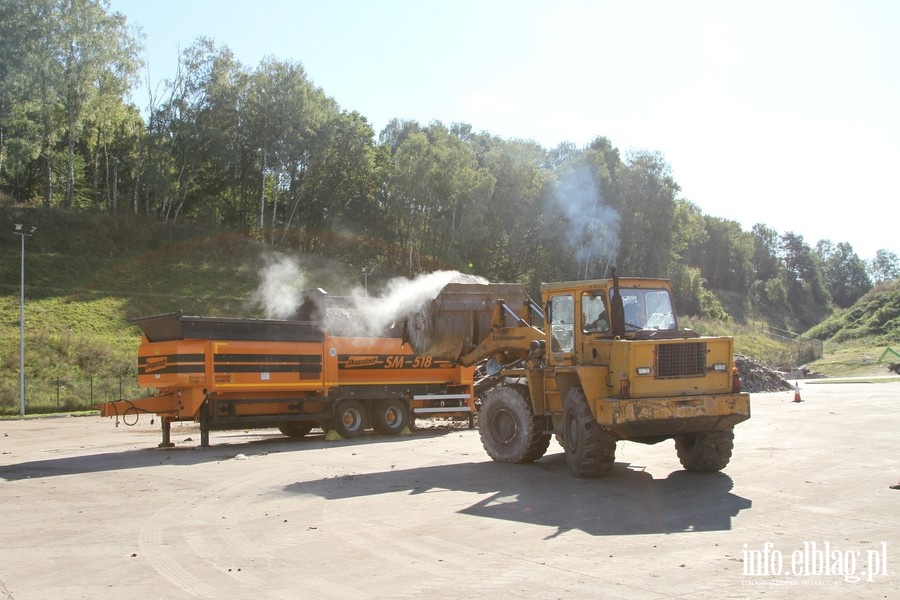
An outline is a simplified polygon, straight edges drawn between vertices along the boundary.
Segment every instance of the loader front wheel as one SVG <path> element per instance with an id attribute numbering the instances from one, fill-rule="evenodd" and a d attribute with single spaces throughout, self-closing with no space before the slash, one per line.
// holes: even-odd
<path id="1" fill-rule="evenodd" d="M 549 446 L 550 435 L 544 432 L 541 419 L 534 415 L 527 388 L 521 384 L 496 386 L 485 395 L 479 419 L 480 435 L 484 449 L 492 459 L 499 462 L 520 463 L 534 462 L 543 456 Z"/>
<path id="2" fill-rule="evenodd" d="M 564 429 L 562 437 L 567 465 L 572 473 L 578 477 L 601 477 L 607 475 L 614 467 L 616 440 L 613 434 L 597 423 L 590 409 L 583 391 L 579 388 L 573 388 L 568 391 L 564 405 L 563 417 Z"/>
<path id="3" fill-rule="evenodd" d="M 728 430 L 693 433 L 675 436 L 675 444 L 678 457 L 683 467 L 688 471 L 703 472 L 713 472 L 722 470 L 729 462 L 732 454 L 734 437 L 733 428 Z"/>

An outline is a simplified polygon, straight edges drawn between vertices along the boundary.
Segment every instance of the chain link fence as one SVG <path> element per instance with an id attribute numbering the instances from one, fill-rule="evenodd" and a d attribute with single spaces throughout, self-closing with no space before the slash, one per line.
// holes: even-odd
<path id="1" fill-rule="evenodd" d="M 105 377 L 88 376 L 81 378 L 25 379 L 25 414 L 42 414 L 83 411 L 95 409 L 102 403 L 121 399 L 134 399 L 149 395 L 148 390 L 138 387 L 136 376 Z M 16 415 L 20 413 L 21 405 L 19 381 L 4 380 L 0 388 L 0 415 Z"/>

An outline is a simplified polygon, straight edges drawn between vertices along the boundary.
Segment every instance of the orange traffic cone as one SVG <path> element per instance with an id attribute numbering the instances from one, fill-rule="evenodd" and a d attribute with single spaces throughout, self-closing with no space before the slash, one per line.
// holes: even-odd
<path id="1" fill-rule="evenodd" d="M 800 394 L 799 384 L 795 382 L 795 390 L 793 402 L 797 403 L 802 402 L 802 400 Z"/>

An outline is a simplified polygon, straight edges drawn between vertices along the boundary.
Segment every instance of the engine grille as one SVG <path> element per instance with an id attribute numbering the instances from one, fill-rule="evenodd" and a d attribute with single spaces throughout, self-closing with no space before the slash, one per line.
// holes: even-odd
<path id="1" fill-rule="evenodd" d="M 690 377 L 703 376 L 706 371 L 706 363 L 707 347 L 705 342 L 661 344 L 656 347 L 656 365 L 655 372 L 657 377 Z"/>

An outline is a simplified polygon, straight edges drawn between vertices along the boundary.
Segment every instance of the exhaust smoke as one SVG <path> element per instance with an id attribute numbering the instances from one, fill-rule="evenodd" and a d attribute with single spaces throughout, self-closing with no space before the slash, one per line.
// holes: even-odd
<path id="1" fill-rule="evenodd" d="M 609 266 L 615 258 L 618 247 L 620 218 L 618 212 L 604 202 L 602 184 L 593 171 L 587 167 L 579 167 L 565 175 L 560 179 L 556 192 L 556 204 L 563 217 L 569 222 L 571 235 L 566 238 L 577 260 L 579 278 L 586 279 L 607 277 Z"/>

